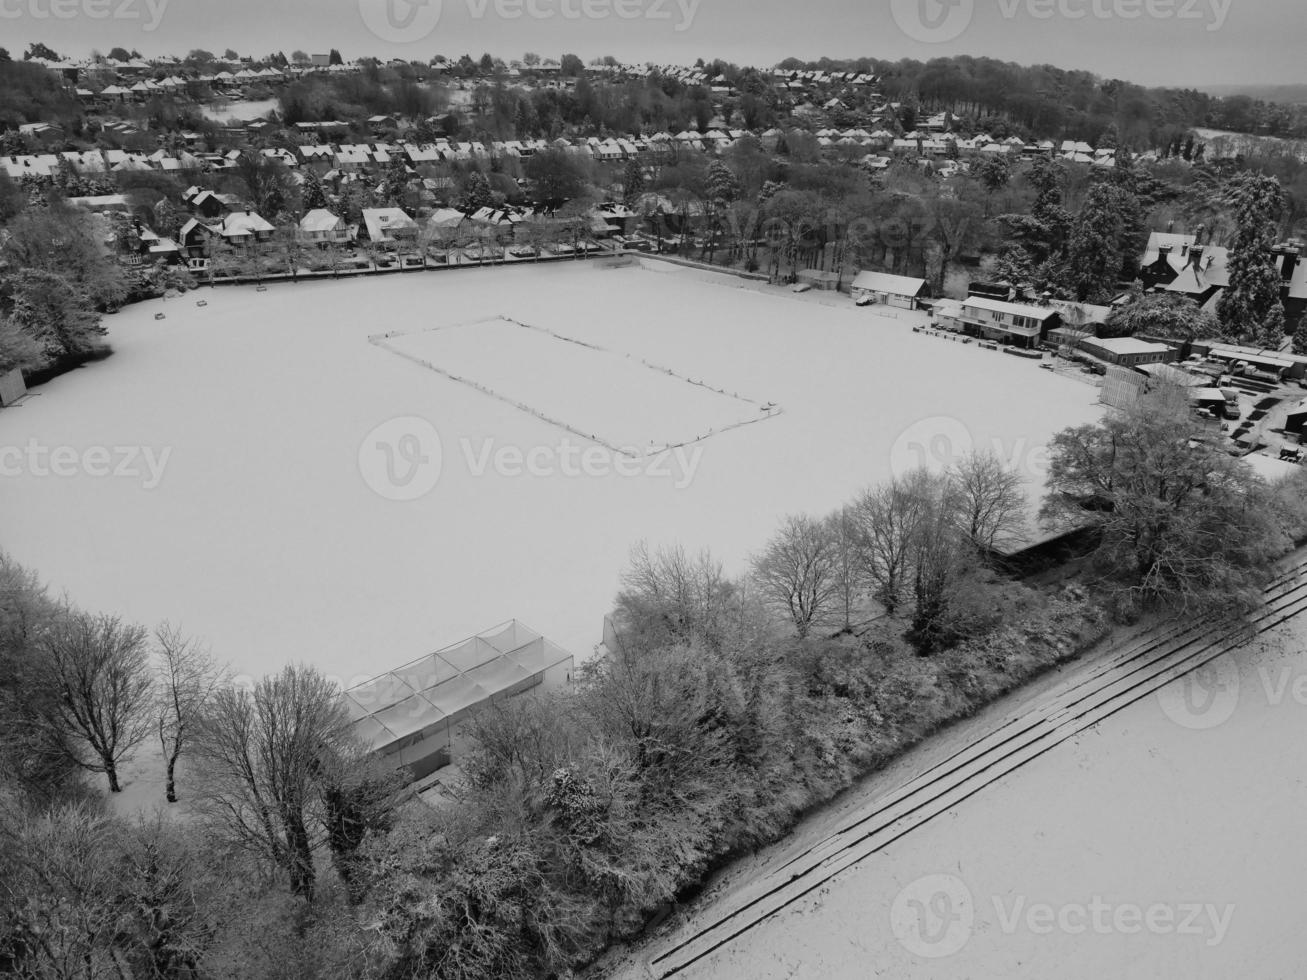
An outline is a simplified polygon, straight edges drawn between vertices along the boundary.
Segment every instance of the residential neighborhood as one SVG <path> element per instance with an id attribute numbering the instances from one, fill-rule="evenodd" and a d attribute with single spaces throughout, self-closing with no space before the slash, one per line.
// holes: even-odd
<path id="1" fill-rule="evenodd" d="M 1302 888 L 1307 630 L 1307 94 L 1293 18 L 1270 3 L 761 4 L 753 0 L 352 1 L 0 2 L 0 780 L 0 976 L 39 980 L 694 980 L 1298 977 Z"/>

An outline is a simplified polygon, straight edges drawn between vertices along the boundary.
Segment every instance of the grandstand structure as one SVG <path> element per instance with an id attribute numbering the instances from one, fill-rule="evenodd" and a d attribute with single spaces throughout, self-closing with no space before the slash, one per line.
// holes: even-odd
<path id="1" fill-rule="evenodd" d="M 357 735 L 377 757 L 398 768 L 407 768 L 416 782 L 456 762 L 466 750 L 465 723 L 480 710 L 510 698 L 568 688 L 574 672 L 574 656 L 517 621 L 512 621 L 381 675 L 345 692 L 345 702 Z"/>

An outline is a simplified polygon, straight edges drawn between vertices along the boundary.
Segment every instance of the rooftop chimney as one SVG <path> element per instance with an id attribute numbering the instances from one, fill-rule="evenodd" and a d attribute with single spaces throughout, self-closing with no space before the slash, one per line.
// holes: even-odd
<path id="1" fill-rule="evenodd" d="M 1301 245 L 1291 240 L 1275 250 L 1283 255 L 1281 267 L 1281 278 L 1287 284 L 1292 280 L 1301 257 Z"/>
<path id="2" fill-rule="evenodd" d="M 1192 264 L 1196 269 L 1201 268 L 1200 264 L 1205 250 L 1203 246 L 1195 244 L 1190 250 L 1190 256 Z"/>

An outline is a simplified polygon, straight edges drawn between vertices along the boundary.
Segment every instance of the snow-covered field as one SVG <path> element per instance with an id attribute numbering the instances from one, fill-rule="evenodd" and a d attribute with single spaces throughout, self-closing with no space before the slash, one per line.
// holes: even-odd
<path id="1" fill-rule="evenodd" d="M 256 101 L 242 101 L 238 100 L 218 103 L 201 107 L 202 114 L 207 118 L 219 122 L 231 121 L 238 122 L 247 122 L 262 118 L 269 112 L 278 108 L 280 103 L 278 99 L 267 99 Z"/>
<path id="2" fill-rule="evenodd" d="M 473 323 L 454 325 L 376 339 L 385 347 L 559 425 L 566 430 L 622 451 L 639 454 L 704 440 L 717 431 L 767 418 L 763 403 L 721 389 L 709 380 L 692 378 L 671 367 L 651 364 L 630 355 L 576 340 L 540 326 L 497 318 Z M 620 392 L 619 397 L 596 397 L 596 392 Z"/>
<path id="3" fill-rule="evenodd" d="M 1307 855 L 1300 829 L 1307 798 L 1307 745 L 1301 736 L 1307 712 L 1307 620 L 1300 618 L 1088 730 L 879 852 L 683 973 L 690 978 L 822 978 L 907 977 L 929 980 L 1023 977 L 1098 980 L 1103 977 L 1271 980 L 1301 976 L 1307 962 L 1300 933 L 1301 883 Z M 918 770 L 965 742 L 966 724 L 929 743 L 914 764 Z M 808 826 L 777 847 L 795 852 L 824 833 Z M 881 792 L 908 774 L 900 767 L 878 779 Z"/>
<path id="4" fill-rule="evenodd" d="M 920 314 L 881 317 L 841 297 L 804 295 L 649 262 L 649 268 L 602 269 L 593 264 L 420 273 L 268 288 L 220 288 L 127 309 L 108 321 L 115 356 L 49 383 L 17 409 L 0 412 L 0 543 L 80 604 L 150 624 L 169 618 L 205 639 L 241 672 L 260 675 L 291 661 L 308 661 L 349 684 L 511 618 L 519 618 L 582 657 L 590 655 L 634 541 L 708 547 L 736 573 L 786 512 L 825 512 L 889 473 L 977 445 L 995 447 L 1037 479 L 1039 450 L 1057 429 L 1097 418 L 1096 389 L 1041 371 L 1031 362 L 912 333 Z M 719 400 L 733 418 L 740 404 L 683 384 L 636 391 L 622 363 L 628 355 L 784 411 L 634 467 L 550 424 L 367 341 L 370 336 L 502 317 L 538 326 L 612 351 L 597 370 L 585 358 L 500 344 L 492 329 L 474 360 L 521 401 L 552 400 L 588 419 L 617 419 L 640 440 L 670 438 L 718 420 L 694 399 Z"/>

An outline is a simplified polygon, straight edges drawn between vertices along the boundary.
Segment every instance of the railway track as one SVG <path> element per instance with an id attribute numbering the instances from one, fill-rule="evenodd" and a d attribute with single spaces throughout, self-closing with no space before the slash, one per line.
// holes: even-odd
<path id="1" fill-rule="evenodd" d="M 1300 553 L 1285 563 L 1266 589 L 1262 608 L 1238 625 L 1206 617 L 1163 622 L 1130 639 L 1108 657 L 1048 692 L 1038 706 L 1013 716 L 942 761 L 886 794 L 868 810 L 734 895 L 729 906 L 687 934 L 676 936 L 647 962 L 647 976 L 661 978 L 677 976 L 883 848 L 1075 736 L 1263 633 L 1307 611 L 1307 557 Z"/>

